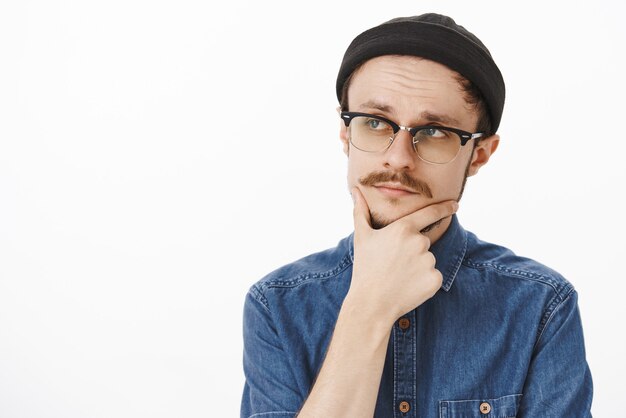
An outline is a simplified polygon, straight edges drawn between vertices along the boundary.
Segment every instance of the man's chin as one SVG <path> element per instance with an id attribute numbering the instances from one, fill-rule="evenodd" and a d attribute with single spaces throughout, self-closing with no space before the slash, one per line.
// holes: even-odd
<path id="1" fill-rule="evenodd" d="M 385 227 L 400 218 L 394 219 L 392 219 L 386 218 L 379 214 L 371 211 L 370 216 L 371 225 L 373 229 L 381 229 Z"/>
<path id="2" fill-rule="evenodd" d="M 370 211 L 370 216 L 371 224 L 373 229 L 381 229 L 411 213 L 414 213 L 421 208 L 417 208 L 406 212 L 394 211 L 391 213 L 383 213 L 371 210 Z"/>
<path id="3" fill-rule="evenodd" d="M 370 210 L 370 219 L 371 225 L 373 229 L 381 229 L 402 218 L 421 209 L 422 208 L 417 208 L 409 211 L 405 213 L 382 214 L 378 212 Z M 443 222 L 445 218 L 437 221 L 427 226 L 420 231 L 422 233 L 426 233 L 436 228 Z"/>

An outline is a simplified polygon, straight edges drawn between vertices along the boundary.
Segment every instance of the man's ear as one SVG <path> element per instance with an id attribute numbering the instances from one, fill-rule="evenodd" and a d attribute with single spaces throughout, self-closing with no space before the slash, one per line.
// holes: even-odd
<path id="1" fill-rule="evenodd" d="M 349 155 L 349 136 L 348 129 L 344 122 L 342 118 L 339 118 L 340 129 L 339 136 L 341 141 L 343 145 L 343 150 L 346 155 Z M 336 109 L 339 114 L 341 112 L 341 108 L 340 106 Z"/>
<path id="2" fill-rule="evenodd" d="M 499 143 L 500 139 L 499 135 L 495 134 L 491 136 L 486 138 L 479 141 L 474 150 L 468 172 L 468 176 L 472 176 L 476 174 L 482 166 L 486 164 L 489 160 L 492 154 L 497 150 Z"/>

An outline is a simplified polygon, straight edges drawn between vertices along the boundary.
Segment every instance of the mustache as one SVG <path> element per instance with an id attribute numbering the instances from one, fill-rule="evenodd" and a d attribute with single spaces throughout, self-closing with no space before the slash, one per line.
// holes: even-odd
<path id="1" fill-rule="evenodd" d="M 358 179 L 359 183 L 364 186 L 375 186 L 380 183 L 387 182 L 396 182 L 408 188 L 429 198 L 433 197 L 430 187 L 424 182 L 414 178 L 403 172 L 397 172 L 377 171 L 369 174 Z"/>

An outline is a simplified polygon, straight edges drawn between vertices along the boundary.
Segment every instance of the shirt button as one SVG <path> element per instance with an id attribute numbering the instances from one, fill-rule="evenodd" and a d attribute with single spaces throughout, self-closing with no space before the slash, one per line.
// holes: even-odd
<path id="1" fill-rule="evenodd" d="M 482 402 L 484 403 L 481 403 L 479 408 L 481 413 L 485 415 L 489 413 L 491 411 L 491 407 L 489 403 L 486 402 Z"/>
<path id="2" fill-rule="evenodd" d="M 410 404 L 407 402 L 405 401 L 401 401 L 399 405 L 399 410 L 403 413 L 407 413 L 410 409 Z"/>
<path id="3" fill-rule="evenodd" d="M 400 318 L 398 322 L 399 328 L 402 330 L 407 330 L 410 326 L 410 320 L 407 318 Z"/>

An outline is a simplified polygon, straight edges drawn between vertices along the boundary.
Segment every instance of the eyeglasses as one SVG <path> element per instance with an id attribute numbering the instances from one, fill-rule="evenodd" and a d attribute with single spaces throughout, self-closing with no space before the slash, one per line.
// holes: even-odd
<path id="1" fill-rule="evenodd" d="M 413 147 L 420 159 L 433 164 L 445 164 L 455 159 L 461 148 L 471 139 L 476 139 L 484 136 L 483 132 L 472 133 L 454 128 L 433 125 L 412 127 L 405 127 L 385 118 L 365 113 L 355 112 L 341 112 L 340 116 L 349 130 L 350 141 L 353 146 L 362 151 L 369 152 L 380 152 L 389 148 L 400 130 L 405 130 L 411 135 Z"/>

